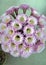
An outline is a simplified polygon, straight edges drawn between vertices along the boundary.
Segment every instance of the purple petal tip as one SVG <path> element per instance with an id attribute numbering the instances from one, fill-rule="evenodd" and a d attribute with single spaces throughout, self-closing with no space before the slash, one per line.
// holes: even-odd
<path id="1" fill-rule="evenodd" d="M 23 9 L 28 9 L 30 7 L 28 5 L 24 4 L 23 4 L 19 7 Z"/>

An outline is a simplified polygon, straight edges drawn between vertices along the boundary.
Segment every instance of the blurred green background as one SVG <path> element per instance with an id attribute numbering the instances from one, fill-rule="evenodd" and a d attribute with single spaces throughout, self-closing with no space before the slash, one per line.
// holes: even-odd
<path id="1" fill-rule="evenodd" d="M 0 17 L 9 7 L 14 6 L 18 6 L 22 4 L 27 4 L 32 7 L 36 9 L 39 13 L 46 15 L 46 0 L 0 0 Z M 22 58 L 15 58 L 11 56 L 8 54 L 7 53 L 7 58 L 6 63 L 3 64 L 6 65 L 46 65 L 46 48 L 42 53 L 38 54 L 34 54 L 30 56 L 30 57 L 26 59 Z"/>

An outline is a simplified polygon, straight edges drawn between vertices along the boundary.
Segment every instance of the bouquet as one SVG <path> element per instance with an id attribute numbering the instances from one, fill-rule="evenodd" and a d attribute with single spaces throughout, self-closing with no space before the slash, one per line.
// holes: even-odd
<path id="1" fill-rule="evenodd" d="M 44 15 L 40 15 L 36 10 L 25 4 L 23 4 L 21 5 L 17 7 L 18 6 L 13 6 L 8 9 L 0 18 L 0 44 L 3 51 L 10 54 L 11 55 L 15 57 L 20 57 L 18 56 L 26 58 L 30 56 L 31 54 L 38 53 L 42 52 L 45 48 L 46 34 L 45 27 L 46 29 L 46 17 Z M 22 10 L 21 11 L 21 12 L 18 11 Z M 27 14 L 28 13 L 30 14 Z"/>

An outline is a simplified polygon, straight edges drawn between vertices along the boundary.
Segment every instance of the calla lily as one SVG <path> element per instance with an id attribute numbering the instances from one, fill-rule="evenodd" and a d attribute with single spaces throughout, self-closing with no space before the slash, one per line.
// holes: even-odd
<path id="1" fill-rule="evenodd" d="M 23 35 L 19 33 L 15 33 L 12 39 L 14 42 L 19 44 L 22 43 L 23 39 Z"/>
<path id="2" fill-rule="evenodd" d="M 24 34 L 29 35 L 31 35 L 35 33 L 34 26 L 33 26 L 28 25 L 24 27 Z"/>
<path id="3" fill-rule="evenodd" d="M 27 22 L 31 25 L 37 25 L 38 21 L 37 18 L 36 18 L 32 16 L 29 17 Z"/>

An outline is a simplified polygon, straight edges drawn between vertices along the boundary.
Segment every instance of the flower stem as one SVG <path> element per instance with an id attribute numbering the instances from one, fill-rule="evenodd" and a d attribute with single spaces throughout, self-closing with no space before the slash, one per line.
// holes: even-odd
<path id="1" fill-rule="evenodd" d="M 6 59 L 6 55 L 5 52 L 2 51 L 1 46 L 0 44 L 0 65 L 3 65 Z"/>

